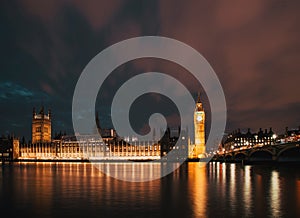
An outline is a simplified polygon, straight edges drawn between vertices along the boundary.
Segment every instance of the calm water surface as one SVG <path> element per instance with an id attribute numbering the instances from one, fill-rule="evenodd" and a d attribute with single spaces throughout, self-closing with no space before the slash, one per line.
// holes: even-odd
<path id="1" fill-rule="evenodd" d="M 176 171 L 161 179 L 148 182 L 127 182 L 119 180 L 102 173 L 90 163 L 16 163 L 0 167 L 0 209 L 9 213 L 11 217 L 153 217 L 293 217 L 300 217 L 300 172 L 298 166 L 267 166 L 263 165 L 243 166 L 239 164 L 219 163 L 210 163 L 205 166 L 195 163 L 186 163 L 180 166 Z M 135 163 L 137 167 L 142 167 L 147 174 L 150 163 Z M 131 170 L 124 173 L 132 173 Z M 115 166 L 110 164 L 111 169 Z"/>

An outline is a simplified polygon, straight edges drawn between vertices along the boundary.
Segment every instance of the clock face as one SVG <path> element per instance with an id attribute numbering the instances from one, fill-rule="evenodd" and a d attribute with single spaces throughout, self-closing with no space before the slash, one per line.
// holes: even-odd
<path id="1" fill-rule="evenodd" d="M 198 120 L 196 121 L 202 121 L 202 116 L 200 115 L 198 115 L 196 119 Z"/>

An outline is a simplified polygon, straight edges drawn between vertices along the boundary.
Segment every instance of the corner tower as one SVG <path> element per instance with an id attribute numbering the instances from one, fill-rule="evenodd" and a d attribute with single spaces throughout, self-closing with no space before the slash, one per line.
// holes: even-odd
<path id="1" fill-rule="evenodd" d="M 48 114 L 45 114 L 44 112 L 44 108 L 43 105 L 39 113 L 36 113 L 35 108 L 33 108 L 32 127 L 32 142 L 33 144 L 36 143 L 51 142 L 51 112 L 49 109 Z"/>
<path id="2" fill-rule="evenodd" d="M 205 141 L 205 113 L 203 108 L 202 103 L 200 99 L 200 94 L 199 92 L 195 108 L 194 115 L 194 120 L 195 140 L 195 144 L 193 154 L 193 158 L 197 158 L 204 157 L 206 152 Z"/>

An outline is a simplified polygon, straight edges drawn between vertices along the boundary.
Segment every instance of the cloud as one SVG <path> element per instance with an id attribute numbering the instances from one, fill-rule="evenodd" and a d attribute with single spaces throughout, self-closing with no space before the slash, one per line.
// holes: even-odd
<path id="1" fill-rule="evenodd" d="M 76 1 L 72 1 L 77 8 L 85 17 L 89 22 L 89 23 L 93 28 L 94 29 L 99 29 L 108 23 L 117 12 L 120 8 L 124 2 L 124 1 L 120 0 L 108 1 L 90 0 L 84 1 L 78 0 L 74 0 Z"/>
<path id="2" fill-rule="evenodd" d="M 21 2 L 26 12 L 41 19 L 44 22 L 48 24 L 54 23 L 56 19 L 56 15 L 60 13 L 65 7 L 73 7 L 77 9 L 86 19 L 89 23 L 92 28 L 96 29 L 100 29 L 109 22 L 118 9 L 122 6 L 123 2 L 122 0 L 107 1 L 89 0 L 82 1 L 80 0 L 55 0 L 47 1 L 25 0 L 21 1 Z"/>
<path id="3" fill-rule="evenodd" d="M 103 49 L 112 44 L 128 38 L 143 35 L 160 35 L 176 39 L 188 44 L 198 50 L 209 62 L 219 77 L 227 99 L 229 128 L 243 126 L 268 123 L 285 126 L 285 119 L 294 125 L 293 119 L 299 121 L 295 114 L 295 109 L 300 104 L 298 93 L 300 58 L 299 1 L 262 1 L 258 0 L 248 1 L 185 1 L 175 0 L 153 1 L 98 1 L 60 0 L 46 1 L 23 0 L 4 4 L 1 13 L 3 33 L 0 37 L 4 43 L 1 66 L 5 74 L 1 75 L 0 91 L 0 101 L 15 101 L 10 107 L 15 107 L 15 102 L 26 99 L 24 105 L 33 101 L 39 102 L 46 97 L 53 106 L 53 111 L 65 113 L 58 118 L 65 123 L 71 123 L 71 104 L 72 96 L 77 79 L 88 62 Z M 180 80 L 195 94 L 202 87 L 190 76 L 186 76 L 187 72 L 176 64 L 157 60 L 136 60 L 119 68 L 106 86 L 104 95 L 111 98 L 118 85 L 130 75 L 146 71 L 152 71 L 168 73 Z M 277 119 L 269 114 L 281 115 L 284 119 Z M 12 113 L 10 109 L 6 109 L 7 116 Z M 209 108 L 207 100 L 205 108 Z"/>
<path id="4" fill-rule="evenodd" d="M 19 85 L 15 84 L 11 82 L 3 82 L 1 83 L 0 84 L 0 99 L 5 99 L 3 100 L 19 97 L 32 97 L 33 95 L 33 93 L 27 89 Z"/>
<path id="5" fill-rule="evenodd" d="M 6 82 L 0 82 L 0 101 L 22 101 L 26 100 L 27 102 L 38 101 L 47 101 L 49 100 L 49 96 L 42 92 L 34 91 L 30 90 L 27 88 L 15 83 L 8 81 L 4 81 Z"/>
<path id="6" fill-rule="evenodd" d="M 58 13 L 61 8 L 65 3 L 65 1 L 61 0 L 44 1 L 28 0 L 22 0 L 20 3 L 22 4 L 24 9 L 29 13 L 34 16 L 36 16 L 44 21 L 48 22 L 54 19 L 55 19 L 55 15 Z"/>
<path id="7" fill-rule="evenodd" d="M 161 19 L 161 31 L 163 35 L 183 41 L 196 49 L 208 60 L 219 77 L 226 95 L 228 110 L 228 120 L 235 120 L 230 127 L 248 125 L 244 123 L 254 122 L 261 119 L 264 123 L 283 123 L 283 121 L 262 114 L 280 113 L 285 114 L 287 110 L 281 110 L 287 105 L 299 106 L 300 102 L 297 88 L 300 80 L 299 68 L 300 46 L 299 15 L 298 10 L 300 3 L 296 1 L 285 3 L 281 1 L 262 1 L 256 0 L 247 2 L 235 1 L 187 1 L 183 3 L 179 1 L 161 1 L 160 15 Z M 250 120 L 244 120 L 248 113 L 252 114 Z M 265 113 L 256 113 L 258 109 Z M 289 120 L 293 119 L 292 114 Z"/>

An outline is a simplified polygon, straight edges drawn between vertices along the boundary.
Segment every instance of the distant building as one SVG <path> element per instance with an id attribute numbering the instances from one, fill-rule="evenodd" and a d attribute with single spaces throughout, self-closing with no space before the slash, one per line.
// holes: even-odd
<path id="1" fill-rule="evenodd" d="M 223 148 L 227 151 L 237 149 L 242 149 L 249 148 L 257 146 L 271 145 L 274 144 L 277 137 L 277 136 L 270 127 L 269 132 L 266 128 L 264 132 L 261 127 L 257 133 L 251 133 L 250 129 L 249 128 L 247 132 L 243 133 L 239 129 L 229 134 L 228 135 L 225 139 L 223 143 Z"/>
<path id="2" fill-rule="evenodd" d="M 289 142 L 300 141 L 300 127 L 299 125 L 298 129 L 288 129 L 290 128 L 286 127 L 285 133 L 278 136 L 277 140 L 275 140 L 279 143 L 285 143 Z"/>
<path id="3" fill-rule="evenodd" d="M 18 159 L 20 154 L 19 143 L 19 139 L 9 136 L 5 137 L 6 136 L 2 136 L 1 138 L 0 136 L 0 161 L 9 161 Z"/>
<path id="4" fill-rule="evenodd" d="M 173 128 L 167 127 L 166 131 L 165 132 L 161 138 L 158 143 L 160 147 L 161 157 L 166 157 L 171 150 L 174 153 L 171 155 L 169 155 L 168 160 L 173 159 L 177 160 L 182 159 L 186 159 L 186 158 L 188 154 L 188 134 L 187 130 L 184 130 L 179 127 L 177 128 Z"/>
<path id="5" fill-rule="evenodd" d="M 33 108 L 32 127 L 32 142 L 33 144 L 38 143 L 47 143 L 51 142 L 51 112 L 49 109 L 48 114 L 45 114 L 43 105 L 38 113 L 36 113 L 35 108 Z"/>

